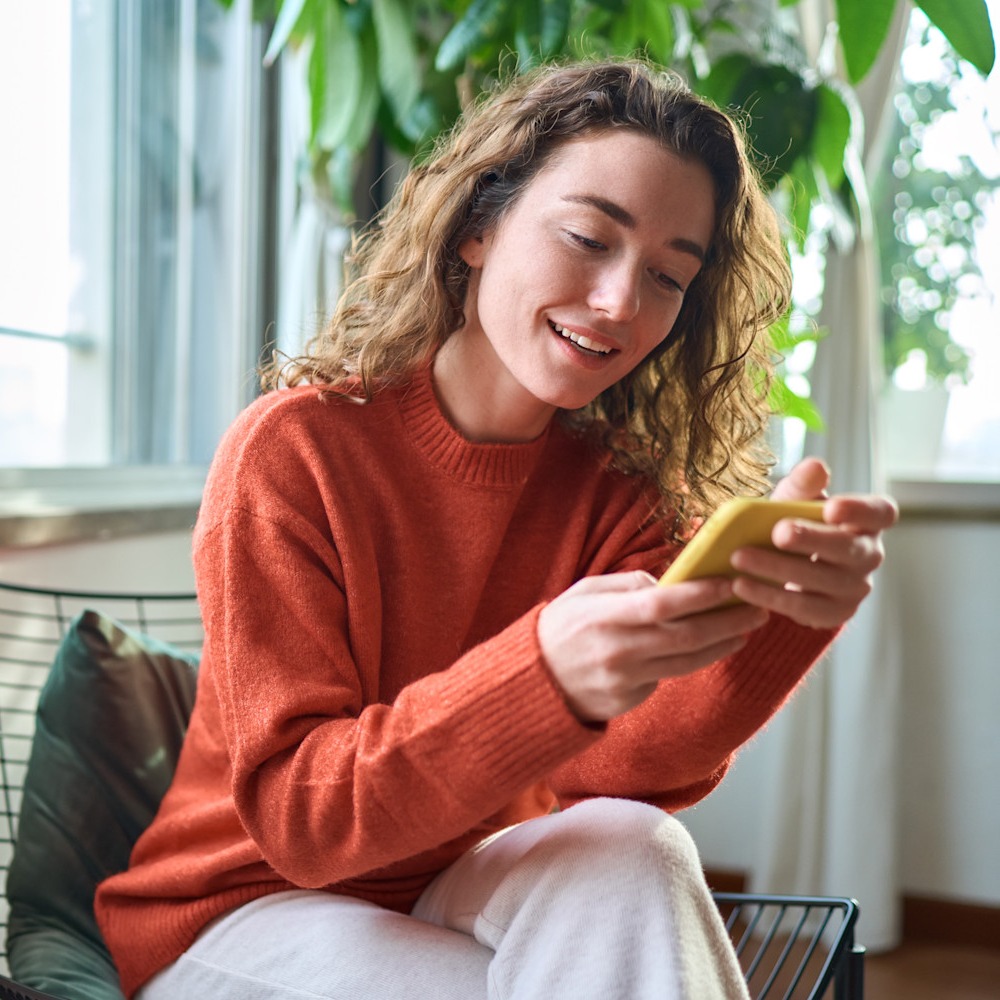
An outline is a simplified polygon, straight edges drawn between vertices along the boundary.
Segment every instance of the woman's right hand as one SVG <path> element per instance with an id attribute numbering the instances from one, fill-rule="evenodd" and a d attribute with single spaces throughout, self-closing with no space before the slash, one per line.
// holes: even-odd
<path id="1" fill-rule="evenodd" d="M 766 623 L 769 612 L 746 604 L 725 604 L 732 596 L 732 584 L 722 577 L 660 587 L 649 573 L 639 571 L 583 578 L 541 610 L 537 632 L 543 655 L 569 706 L 584 722 L 605 721 L 632 709 L 653 693 L 660 679 L 691 673 L 741 649 L 750 633 Z"/>

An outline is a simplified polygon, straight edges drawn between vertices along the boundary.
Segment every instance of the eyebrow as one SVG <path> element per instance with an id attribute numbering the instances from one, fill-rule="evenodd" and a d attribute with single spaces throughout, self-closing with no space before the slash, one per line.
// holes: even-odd
<path id="1" fill-rule="evenodd" d="M 635 229 L 638 224 L 635 216 L 622 206 L 597 194 L 564 195 L 561 200 L 587 205 L 593 207 L 628 229 Z M 691 255 L 697 258 L 701 264 L 705 262 L 706 250 L 695 241 L 680 237 L 667 241 L 667 245 L 674 249 Z"/>

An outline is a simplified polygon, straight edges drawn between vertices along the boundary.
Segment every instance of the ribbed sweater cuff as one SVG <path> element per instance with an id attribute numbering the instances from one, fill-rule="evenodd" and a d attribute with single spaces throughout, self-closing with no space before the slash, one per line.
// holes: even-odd
<path id="1" fill-rule="evenodd" d="M 840 629 L 817 629 L 801 626 L 782 616 L 775 615 L 770 626 L 760 629 L 742 651 L 730 660 L 722 686 L 725 693 L 734 692 L 739 696 L 732 699 L 732 704 L 744 706 L 749 712 L 756 713 L 763 706 L 772 712 L 786 700 L 802 677 L 824 653 L 839 633 Z"/>
<path id="2" fill-rule="evenodd" d="M 439 697 L 453 723 L 455 737 L 475 758 L 483 773 L 492 775 L 495 783 L 516 791 L 545 777 L 552 769 L 599 739 L 603 730 L 585 725 L 573 714 L 544 661 L 537 639 L 537 619 L 543 605 L 539 605 L 493 638 L 468 652 L 448 670 L 437 675 Z"/>

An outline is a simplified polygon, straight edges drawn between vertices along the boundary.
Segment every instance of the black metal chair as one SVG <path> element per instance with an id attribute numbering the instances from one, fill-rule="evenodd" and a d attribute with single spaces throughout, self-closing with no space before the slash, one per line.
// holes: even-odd
<path id="1" fill-rule="evenodd" d="M 52 967 L 65 968 L 66 950 L 92 951 L 98 956 L 86 969 L 95 990 L 75 987 L 59 973 L 24 976 L 32 986 L 9 979 L 7 944 L 11 889 L 16 907 L 31 903 L 36 892 L 46 908 L 45 886 L 24 885 L 25 875 L 11 871 L 20 818 L 33 830 L 37 811 L 30 786 L 25 806 L 25 780 L 31 767 L 39 774 L 39 746 L 48 736 L 45 697 L 40 711 L 39 697 L 54 673 L 54 662 L 64 671 L 68 632 L 101 648 L 93 656 L 110 656 L 120 674 L 137 670 L 149 676 L 137 693 L 158 701 L 154 711 L 167 716 L 165 727 L 177 729 L 147 801 L 140 802 L 137 815 L 112 815 L 101 831 L 101 864 L 113 871 L 125 866 L 127 851 L 169 779 L 193 694 L 193 667 L 203 638 L 197 602 L 192 594 L 132 594 L 59 591 L 0 583 L 0 1000 L 82 1000 L 120 996 L 111 964 L 90 913 L 82 915 L 67 935 L 57 934 L 57 952 L 46 951 L 52 938 L 28 949 L 35 964 L 53 954 Z M 854 941 L 858 909 L 853 899 L 718 893 L 714 894 L 743 967 L 752 998 L 792 1000 L 862 1000 L 864 951 Z M 72 871 L 68 878 L 54 877 L 60 893 L 75 888 L 79 912 L 90 908 L 94 883 L 88 873 L 74 880 Z M 12 938 L 17 945 L 35 925 L 20 918 Z M 162 735 L 146 719 L 137 738 L 156 740 Z M 86 673 L 70 683 L 88 684 Z M 95 681 L 86 693 L 104 690 Z M 122 744 L 132 750 L 127 733 Z"/>

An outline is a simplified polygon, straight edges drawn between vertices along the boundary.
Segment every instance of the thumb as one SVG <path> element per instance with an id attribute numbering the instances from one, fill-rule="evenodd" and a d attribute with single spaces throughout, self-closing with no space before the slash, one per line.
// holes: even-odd
<path id="1" fill-rule="evenodd" d="M 822 499 L 827 496 L 827 489 L 830 483 L 830 471 L 824 462 L 814 457 L 809 457 L 798 463 L 775 487 L 771 495 L 774 500 L 801 500 Z"/>
<path id="2" fill-rule="evenodd" d="M 644 570 L 636 570 L 585 577 L 576 582 L 570 589 L 578 594 L 623 592 L 641 589 L 656 583 L 656 578 Z"/>

